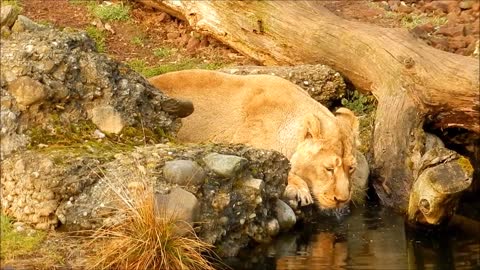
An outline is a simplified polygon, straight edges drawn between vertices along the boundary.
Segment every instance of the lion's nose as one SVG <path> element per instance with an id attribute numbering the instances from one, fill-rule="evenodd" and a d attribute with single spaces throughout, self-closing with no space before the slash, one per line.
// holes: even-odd
<path id="1" fill-rule="evenodd" d="M 347 198 L 342 197 L 334 196 L 334 198 L 335 202 L 339 203 L 343 203 L 347 201 L 349 199 Z"/>

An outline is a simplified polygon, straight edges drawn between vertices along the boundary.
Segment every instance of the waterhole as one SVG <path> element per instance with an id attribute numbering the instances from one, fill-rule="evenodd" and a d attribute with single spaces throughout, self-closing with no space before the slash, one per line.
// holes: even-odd
<path id="1" fill-rule="evenodd" d="M 234 269 L 344 269 L 473 269 L 480 269 L 480 235 L 474 237 L 458 230 L 448 229 L 437 231 L 413 231 L 406 228 L 403 217 L 389 209 L 371 203 L 364 207 L 359 208 L 351 207 L 351 213 L 342 218 L 318 216 L 318 221 L 298 225 L 295 230 L 281 235 L 274 241 L 266 245 L 245 248 L 237 257 L 228 260 L 227 264 Z"/>

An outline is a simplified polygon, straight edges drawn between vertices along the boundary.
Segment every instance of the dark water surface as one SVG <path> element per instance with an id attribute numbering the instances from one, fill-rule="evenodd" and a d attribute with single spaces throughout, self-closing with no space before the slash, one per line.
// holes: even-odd
<path id="1" fill-rule="evenodd" d="M 318 223 L 301 225 L 294 231 L 286 235 L 282 235 L 273 243 L 244 250 L 240 255 L 227 263 L 234 269 L 365 269 L 480 269 L 480 235 L 476 237 L 468 236 L 458 231 L 451 230 L 439 232 L 412 232 L 405 229 L 404 218 L 390 210 L 376 205 L 369 205 L 363 208 L 352 208 L 349 215 L 340 220 L 334 217 L 319 217 Z"/>

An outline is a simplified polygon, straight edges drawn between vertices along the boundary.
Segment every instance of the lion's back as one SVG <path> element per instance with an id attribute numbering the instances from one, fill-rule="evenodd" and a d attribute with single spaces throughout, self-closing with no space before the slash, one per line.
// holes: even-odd
<path id="1" fill-rule="evenodd" d="M 323 106 L 312 99 L 302 90 L 292 83 L 281 78 L 269 75 L 231 75 L 219 72 L 199 70 L 189 70 L 164 74 L 150 79 L 153 85 L 170 96 L 188 99 L 194 104 L 194 112 L 183 120 L 183 125 L 178 135 L 180 140 L 190 142 L 203 142 L 208 141 L 232 143 L 245 143 L 254 146 L 279 150 L 285 142 L 282 138 L 296 136 L 295 132 L 305 113 L 317 110 Z M 279 141 L 280 137 L 283 141 Z"/>

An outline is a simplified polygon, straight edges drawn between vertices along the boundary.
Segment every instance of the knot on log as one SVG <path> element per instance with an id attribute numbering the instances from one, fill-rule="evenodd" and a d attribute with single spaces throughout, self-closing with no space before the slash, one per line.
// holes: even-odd
<path id="1" fill-rule="evenodd" d="M 407 57 L 403 59 L 403 65 L 408 69 L 412 68 L 415 64 L 415 62 L 412 57 Z"/>

